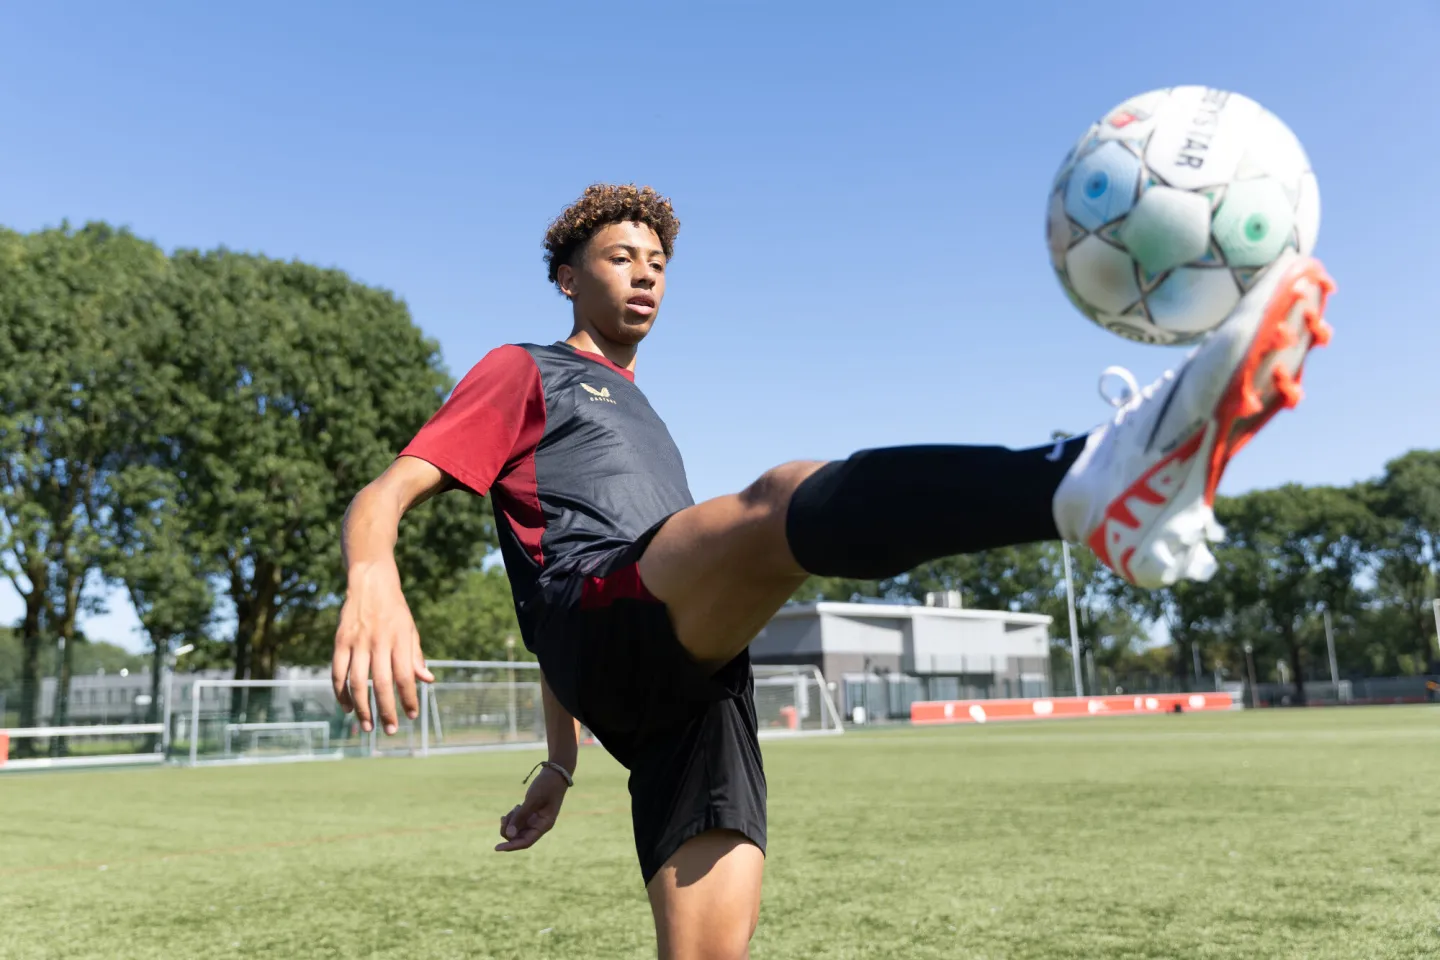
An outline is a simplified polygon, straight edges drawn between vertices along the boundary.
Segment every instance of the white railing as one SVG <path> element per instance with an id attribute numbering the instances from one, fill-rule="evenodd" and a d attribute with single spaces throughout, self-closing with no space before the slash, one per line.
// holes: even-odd
<path id="1" fill-rule="evenodd" d="M 159 737 L 165 732 L 162 723 L 146 724 L 109 724 L 14 728 L 0 728 L 0 738 L 11 741 L 21 739 L 132 737 L 152 735 Z M 162 763 L 166 757 L 162 751 L 145 752 L 103 753 L 31 758 L 10 759 L 0 756 L 0 771 L 15 771 L 35 769 Z"/>

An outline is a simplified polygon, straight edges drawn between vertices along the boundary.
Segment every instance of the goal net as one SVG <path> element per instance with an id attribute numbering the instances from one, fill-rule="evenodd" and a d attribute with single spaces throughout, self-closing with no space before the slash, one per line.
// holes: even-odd
<path id="1" fill-rule="evenodd" d="M 806 665 L 786 666 L 754 665 L 755 700 L 759 731 L 761 738 L 812 733 L 840 734 L 844 730 L 833 694 L 817 667 Z"/>
<path id="2" fill-rule="evenodd" d="M 177 691 L 171 714 L 170 741 L 172 755 L 188 756 L 191 764 L 296 761 L 356 756 L 417 755 L 541 745 L 546 741 L 539 666 L 531 661 L 430 661 L 436 682 L 418 685 L 420 717 L 412 722 L 401 713 L 396 736 L 362 732 L 356 717 L 343 712 L 325 678 L 266 680 L 198 679 Z M 757 717 L 761 737 L 843 732 L 833 694 L 817 667 L 807 666 L 754 666 Z M 369 699 L 373 713 L 376 701 L 372 688 Z"/>
<path id="3" fill-rule="evenodd" d="M 328 678 L 265 680 L 199 679 L 179 690 L 171 714 L 171 751 L 188 757 L 191 763 L 279 762 L 369 755 L 383 752 L 382 737 L 361 732 L 357 718 L 342 711 Z M 403 753 L 413 739 L 412 725 L 402 714 L 400 731 L 396 738 Z"/>
<path id="4" fill-rule="evenodd" d="M 357 717 L 342 710 L 327 678 L 264 680 L 200 679 L 177 690 L 171 724 L 171 750 L 196 765 L 210 763 L 279 762 L 363 756 L 426 755 L 430 753 L 544 743 L 544 728 L 538 665 L 532 662 L 433 661 L 428 664 L 437 681 L 418 684 L 420 717 L 413 722 L 400 711 L 396 735 L 361 731 Z M 373 683 L 369 692 L 372 715 L 377 715 Z"/>
<path id="5" fill-rule="evenodd" d="M 424 685 L 421 690 L 421 715 L 418 751 L 423 755 L 513 745 L 531 746 L 544 742 L 545 734 L 539 665 L 530 661 L 431 661 L 427 665 L 435 677 L 434 683 Z"/>
<path id="6" fill-rule="evenodd" d="M 545 743 L 545 732 L 538 663 L 531 662 L 477 661 L 433 661 L 428 664 L 437 681 L 422 688 L 418 754 L 427 754 L 511 746 L 532 746 Z M 761 737 L 844 732 L 832 692 L 817 667 L 805 666 L 754 666 L 755 700 Z"/>

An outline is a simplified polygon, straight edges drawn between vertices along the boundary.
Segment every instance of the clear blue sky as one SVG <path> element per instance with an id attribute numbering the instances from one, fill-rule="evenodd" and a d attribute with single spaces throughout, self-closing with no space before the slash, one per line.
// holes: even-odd
<path id="1" fill-rule="evenodd" d="M 1378 474 L 1387 459 L 1415 446 L 1440 446 L 1440 223 L 1439 8 L 1427 0 L 1368 5 L 1331 2 L 1168 4 L 907 4 L 687 4 L 280 3 L 12 4 L 0 12 L 0 223 L 20 230 L 97 218 L 124 225 L 166 247 L 220 245 L 334 266 L 402 295 L 457 377 L 494 344 L 566 336 L 567 304 L 546 285 L 539 243 L 548 220 L 593 180 L 646 182 L 672 197 L 683 223 L 662 315 L 639 360 L 638 380 L 681 444 L 697 498 L 728 492 L 784 459 L 840 457 L 857 447 L 912 442 L 1040 443 L 1055 429 L 1084 430 L 1105 416 L 1093 383 L 1104 365 L 1123 362 L 1147 382 L 1183 353 L 1128 344 L 1090 325 L 1065 302 L 1049 269 L 1042 232 L 1047 186 L 1064 152 L 1089 122 L 1124 97 L 1156 87 L 1195 82 L 1241 91 L 1276 111 L 1305 143 L 1321 183 L 1323 214 L 1318 251 L 1342 286 L 1330 312 L 1338 336 L 1307 370 L 1308 401 L 1280 419 L 1232 465 L 1224 492 L 1291 482 L 1343 483 Z M 135 645 L 120 610 L 90 623 L 91 635 Z M 15 598 L 0 593 L 0 621 L 13 616 Z"/>

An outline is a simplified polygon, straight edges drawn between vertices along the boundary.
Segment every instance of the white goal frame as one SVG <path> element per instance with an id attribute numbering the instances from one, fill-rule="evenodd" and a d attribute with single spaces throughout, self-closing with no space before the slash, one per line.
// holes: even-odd
<path id="1" fill-rule="evenodd" d="M 276 763 L 333 759 L 340 759 L 344 753 L 339 749 L 326 753 L 301 754 L 296 756 L 262 757 L 228 757 L 233 727 L 255 728 L 293 729 L 313 724 L 325 724 L 325 745 L 329 744 L 328 722 L 322 721 L 281 721 L 273 723 L 246 723 L 226 722 L 224 737 L 227 757 L 201 759 L 199 754 L 201 721 L 202 691 L 206 689 L 259 689 L 304 688 L 333 691 L 332 681 L 319 678 L 309 679 L 262 680 L 202 679 L 194 680 L 191 689 L 190 725 L 187 734 L 189 741 L 189 765 Z M 370 732 L 361 734 L 361 742 L 368 745 L 364 751 L 366 755 L 379 755 L 378 726 L 374 726 Z M 367 682 L 372 718 L 375 714 L 376 708 L 372 682 Z"/>
<path id="2" fill-rule="evenodd" d="M 845 733 L 842 718 L 820 669 L 810 664 L 795 665 L 751 665 L 757 690 L 767 687 L 814 686 L 819 714 L 816 727 L 791 729 L 764 728 L 758 732 L 761 740 L 809 736 L 839 735 Z M 437 754 L 515 749 L 532 749 L 545 743 L 543 739 L 515 739 L 497 743 L 445 745 L 438 708 L 431 688 L 507 688 L 516 691 L 523 687 L 538 686 L 538 678 L 534 681 L 517 679 L 514 683 L 492 681 L 444 681 L 421 685 L 420 746 L 412 753 L 423 757 Z M 428 662 L 430 669 L 508 670 L 537 673 L 540 665 L 533 661 L 480 661 L 444 660 Z M 513 702 L 509 712 L 512 738 L 517 735 Z"/>
<path id="3" fill-rule="evenodd" d="M 411 751 L 413 755 L 423 757 L 442 754 L 519 749 L 532 749 L 545 743 L 543 738 L 520 739 L 516 719 L 515 693 L 524 687 L 538 693 L 540 686 L 539 663 L 534 661 L 446 660 L 432 660 L 425 663 L 430 670 L 459 669 L 505 671 L 534 675 L 534 679 L 507 681 L 455 681 L 439 679 L 434 683 L 420 684 L 419 747 Z M 445 745 L 439 705 L 434 695 L 435 690 L 454 689 L 496 689 L 508 689 L 511 694 L 508 716 L 510 740 L 494 743 L 460 744 Z"/>
<path id="4" fill-rule="evenodd" d="M 828 685 L 820 669 L 811 664 L 787 665 L 753 664 L 752 669 L 757 690 L 767 686 L 813 685 L 817 695 L 819 715 L 818 728 L 789 730 L 769 728 L 759 730 L 759 739 L 770 739 L 803 736 L 816 736 L 839 735 L 844 733 L 844 724 Z"/>
<path id="5" fill-rule="evenodd" d="M 326 721 L 279 721 L 275 722 L 254 722 L 226 723 L 224 730 L 224 744 L 226 756 L 232 752 L 233 737 L 237 734 L 250 734 L 252 747 L 257 746 L 259 738 L 263 734 L 297 731 L 305 733 L 306 748 L 313 752 L 314 748 L 312 732 L 319 731 L 322 750 L 328 750 L 330 743 L 330 723 Z"/>
<path id="6" fill-rule="evenodd" d="M 524 691 L 533 694 L 539 689 L 539 664 L 534 661 L 436 660 L 426 664 L 433 670 L 503 671 L 516 678 L 512 681 L 491 678 L 475 681 L 437 679 L 435 684 L 419 684 L 420 716 L 415 722 L 401 717 L 403 732 L 393 747 L 383 746 L 378 726 L 360 736 L 360 756 L 407 755 L 421 757 L 454 753 L 534 749 L 544 745 L 543 733 L 528 736 L 517 726 L 516 694 Z M 273 763 L 339 759 L 347 753 L 343 747 L 331 748 L 328 721 L 301 720 L 250 723 L 226 719 L 224 726 L 225 756 L 214 758 L 200 757 L 203 691 L 207 689 L 309 689 L 329 691 L 333 688 L 328 678 L 283 680 L 197 679 L 192 683 L 188 733 L 189 765 Z M 763 727 L 759 732 L 760 739 L 842 734 L 845 728 L 829 686 L 818 666 L 802 665 L 756 665 L 752 667 L 757 693 L 768 688 L 794 687 L 813 715 L 804 717 L 798 701 L 794 728 Z M 446 743 L 435 691 L 450 689 L 498 689 L 509 689 L 509 739 L 476 743 Z M 230 757 L 234 735 L 253 731 L 322 730 L 322 751 L 278 756 Z M 136 732 L 164 733 L 165 724 L 134 725 Z M 164 759 L 164 754 L 149 755 L 133 762 L 157 762 Z M 373 717 L 376 709 L 373 682 L 367 691 Z"/>

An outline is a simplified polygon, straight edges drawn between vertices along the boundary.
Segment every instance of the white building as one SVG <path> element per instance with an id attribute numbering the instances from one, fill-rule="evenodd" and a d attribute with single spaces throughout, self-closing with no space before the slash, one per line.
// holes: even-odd
<path id="1" fill-rule="evenodd" d="M 74 724 L 147 722 L 150 715 L 151 673 L 146 670 L 124 674 L 74 675 L 71 680 L 67 723 Z M 189 711 L 195 680 L 220 680 L 233 678 L 233 669 L 211 669 L 202 671 L 175 674 L 172 680 L 172 710 Z M 55 721 L 57 678 L 47 677 L 41 680 L 38 709 L 39 725 L 46 725 Z M 286 680 L 329 680 L 329 669 L 322 667 L 279 667 L 275 679 Z M 203 690 L 202 712 L 229 710 L 231 690 L 211 687 Z M 18 690 L 11 689 L 10 710 L 18 709 Z M 0 696 L 0 705 L 6 704 L 4 697 Z"/>
<path id="2" fill-rule="evenodd" d="M 921 700 L 1049 695 L 1049 629 L 1053 619 L 1045 615 L 900 604 L 819 602 L 787 605 L 775 615 L 750 646 L 752 658 L 757 664 L 808 664 L 818 666 L 835 691 L 839 708 L 849 717 L 861 706 L 869 717 L 908 717 L 910 702 Z"/>

